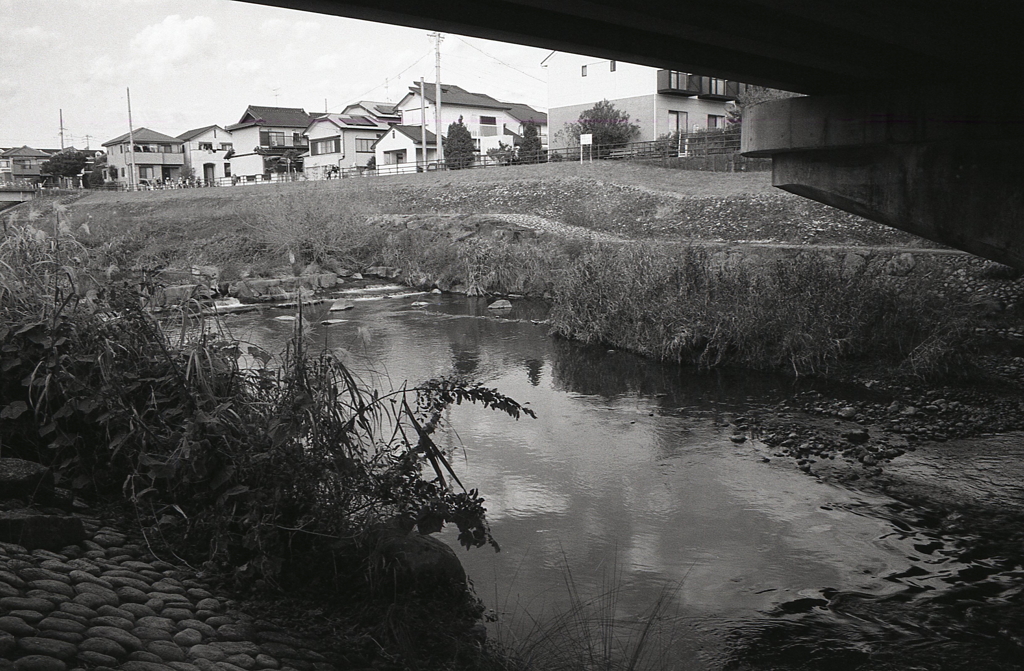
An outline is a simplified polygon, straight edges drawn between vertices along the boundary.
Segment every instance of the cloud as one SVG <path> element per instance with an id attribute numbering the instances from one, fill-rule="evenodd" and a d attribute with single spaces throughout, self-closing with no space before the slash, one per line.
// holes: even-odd
<path id="1" fill-rule="evenodd" d="M 130 42 L 130 50 L 138 57 L 148 60 L 152 66 L 175 65 L 186 61 L 191 57 L 201 54 L 209 44 L 211 38 L 216 32 L 215 22 L 208 17 L 200 16 L 185 20 L 178 15 L 169 15 L 159 24 L 148 26 L 138 33 Z"/>
<path id="2" fill-rule="evenodd" d="M 18 42 L 31 44 L 37 46 L 54 40 L 60 37 L 59 33 L 46 30 L 37 25 L 18 29 L 13 31 L 10 35 L 11 39 Z"/>
<path id="3" fill-rule="evenodd" d="M 260 26 L 260 30 L 267 34 L 276 36 L 283 39 L 307 39 L 318 33 L 320 29 L 320 23 L 313 21 L 291 21 L 275 18 L 263 21 Z"/>
<path id="4" fill-rule="evenodd" d="M 7 78 L 0 79 L 0 98 L 4 99 L 9 102 L 20 92 L 21 88 L 17 82 Z"/>

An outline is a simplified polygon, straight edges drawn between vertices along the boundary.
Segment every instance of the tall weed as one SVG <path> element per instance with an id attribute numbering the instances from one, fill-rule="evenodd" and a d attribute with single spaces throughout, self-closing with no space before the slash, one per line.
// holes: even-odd
<path id="1" fill-rule="evenodd" d="M 806 375 L 825 375 L 850 361 L 868 361 L 915 376 L 924 377 L 961 372 L 965 367 L 969 332 L 966 316 L 920 287 L 898 287 L 882 278 L 865 275 L 844 276 L 840 266 L 816 255 L 742 262 L 696 247 L 669 248 L 650 244 L 599 248 L 572 264 L 557 286 L 552 320 L 561 335 L 593 343 L 606 343 L 657 358 L 709 367 L 728 365 Z"/>

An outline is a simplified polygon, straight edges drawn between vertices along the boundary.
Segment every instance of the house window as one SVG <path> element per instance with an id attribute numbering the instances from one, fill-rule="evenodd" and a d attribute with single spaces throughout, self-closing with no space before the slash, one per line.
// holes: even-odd
<path id="1" fill-rule="evenodd" d="M 670 134 L 679 133 L 686 133 L 688 126 L 688 113 L 685 111 L 678 111 L 670 110 L 668 113 L 668 131 Z"/>
<path id="2" fill-rule="evenodd" d="M 305 142 L 301 133 L 296 132 L 292 134 L 292 146 L 301 146 L 305 144 Z"/>
<path id="3" fill-rule="evenodd" d="M 223 170 L 225 178 L 226 177 L 231 177 L 231 164 L 227 162 L 226 161 L 223 165 Z"/>
<path id="4" fill-rule="evenodd" d="M 271 146 L 269 147 L 285 146 L 285 133 L 280 131 L 260 131 L 261 141 L 261 146 Z"/>
<path id="5" fill-rule="evenodd" d="M 617 64 L 615 60 L 610 60 L 612 61 L 609 61 L 610 72 L 615 72 L 616 70 Z"/>
<path id="6" fill-rule="evenodd" d="M 689 73 L 676 71 L 669 71 L 669 88 L 676 90 L 688 90 L 688 83 Z"/>
<path id="7" fill-rule="evenodd" d="M 371 138 L 356 138 L 355 142 L 356 146 L 356 151 L 360 153 L 373 153 L 373 146 L 376 140 Z"/>
<path id="8" fill-rule="evenodd" d="M 586 78 L 587 74 L 587 65 L 583 65 L 582 67 L 581 65 L 581 76 Z"/>
<path id="9" fill-rule="evenodd" d="M 233 144 L 231 143 L 220 143 L 220 149 L 223 151 L 227 151 L 233 149 Z"/>
<path id="10" fill-rule="evenodd" d="M 710 78 L 708 94 L 717 95 L 726 95 L 726 80 L 714 78 Z"/>
<path id="11" fill-rule="evenodd" d="M 490 116 L 480 116 L 480 137 L 488 137 L 497 136 L 497 122 L 496 117 Z"/>
<path id="12" fill-rule="evenodd" d="M 200 150 L 207 150 L 212 151 L 213 149 L 213 144 L 208 142 L 200 142 L 198 146 L 199 151 Z"/>
<path id="13" fill-rule="evenodd" d="M 334 137 L 330 138 L 320 139 L 312 141 L 311 146 L 311 155 L 315 156 L 324 154 L 335 153 L 340 153 L 340 137 Z"/>
<path id="14" fill-rule="evenodd" d="M 724 115 L 713 115 L 709 114 L 707 118 L 707 127 L 710 129 L 719 128 L 723 127 Z"/>
<path id="15" fill-rule="evenodd" d="M 125 176 L 125 168 L 123 167 L 121 168 L 120 169 L 120 175 L 123 179 Z"/>

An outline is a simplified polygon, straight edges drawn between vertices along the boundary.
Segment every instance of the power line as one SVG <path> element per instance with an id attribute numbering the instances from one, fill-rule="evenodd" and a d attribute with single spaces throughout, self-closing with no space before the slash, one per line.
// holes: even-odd
<path id="1" fill-rule="evenodd" d="M 457 36 L 460 41 L 495 61 L 526 76 L 530 77 L 542 83 L 547 83 L 542 79 L 524 71 L 488 53 L 467 41 L 460 36 Z"/>
<path id="2" fill-rule="evenodd" d="M 432 48 L 425 53 L 397 74 L 385 79 L 385 84 L 390 80 L 399 78 L 422 61 L 425 58 L 429 56 L 433 53 L 434 49 Z M 362 100 L 367 96 L 381 87 L 381 85 L 377 85 L 355 98 L 356 101 Z"/>

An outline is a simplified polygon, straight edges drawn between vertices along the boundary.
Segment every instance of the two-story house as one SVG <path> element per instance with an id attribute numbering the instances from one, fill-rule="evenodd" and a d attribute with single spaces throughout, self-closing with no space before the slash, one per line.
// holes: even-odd
<path id="1" fill-rule="evenodd" d="M 179 182 L 182 178 L 185 161 L 182 140 L 143 127 L 103 143 L 107 156 L 107 179 L 121 185 L 136 186 L 147 186 L 158 182 L 169 183 Z"/>
<path id="2" fill-rule="evenodd" d="M 183 148 L 186 172 L 190 173 L 194 179 L 207 186 L 216 184 L 221 180 L 232 177 L 230 159 L 234 151 L 231 133 L 216 124 L 187 131 L 176 137 L 184 143 Z"/>
<path id="3" fill-rule="evenodd" d="M 581 113 L 603 100 L 608 100 L 618 109 L 630 115 L 630 119 L 641 126 L 637 141 L 653 140 L 672 133 L 686 133 L 704 129 L 724 127 L 726 117 L 726 106 L 747 88 L 745 84 L 698 74 L 659 69 L 651 67 L 553 51 L 543 62 L 548 72 L 548 118 L 556 147 L 568 145 L 568 137 L 560 136 L 566 124 L 575 122 Z"/>
<path id="4" fill-rule="evenodd" d="M 235 152 L 230 160 L 232 176 L 248 181 L 255 181 L 269 177 L 273 169 L 272 159 L 284 155 L 289 149 L 301 154 L 309 148 L 303 134 L 315 117 L 298 108 L 271 107 L 250 105 L 237 123 L 224 128 L 231 134 Z"/>
<path id="5" fill-rule="evenodd" d="M 374 144 L 388 129 L 390 125 L 365 116 L 353 116 L 334 114 L 327 114 L 314 119 L 303 133 L 309 145 L 309 153 L 304 158 L 304 174 L 307 179 L 326 179 L 339 174 L 344 169 L 365 167 L 374 155 Z"/>
<path id="6" fill-rule="evenodd" d="M 516 107 L 520 116 L 530 117 L 535 110 L 527 111 L 528 106 L 515 103 L 502 102 L 485 94 L 469 92 L 457 86 L 441 83 L 441 126 L 442 138 L 447 132 L 448 126 L 461 118 L 473 138 L 477 152 L 484 154 L 491 148 L 497 148 L 500 142 L 512 146 L 516 141 L 516 129 L 520 130 L 524 121 L 512 115 L 511 110 Z M 424 111 L 421 115 L 421 98 L 419 85 L 412 86 L 395 108 L 401 112 L 403 126 L 419 126 L 424 116 L 426 128 L 434 130 L 436 117 L 435 83 L 424 84 Z"/>
<path id="7" fill-rule="evenodd" d="M 34 184 L 44 181 L 40 171 L 43 164 L 59 151 L 55 149 L 47 150 L 33 148 L 26 146 L 11 148 L 0 151 L 0 182 L 19 183 L 29 183 Z"/>

